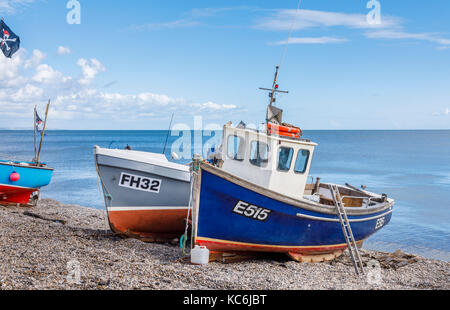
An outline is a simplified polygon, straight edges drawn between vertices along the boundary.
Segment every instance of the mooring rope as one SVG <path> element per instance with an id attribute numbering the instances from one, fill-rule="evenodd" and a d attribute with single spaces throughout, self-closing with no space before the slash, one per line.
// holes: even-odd
<path id="1" fill-rule="evenodd" d="M 106 200 L 109 199 L 112 204 L 113 198 L 109 193 L 103 182 L 100 172 L 97 162 L 95 162 L 95 165 L 97 173 L 98 185 L 98 189 L 103 196 L 105 205 L 103 209 L 104 209 L 105 220 L 105 224 L 108 226 L 110 226 L 108 213 L 107 204 Z"/>
<path id="2" fill-rule="evenodd" d="M 186 245 L 188 234 L 189 221 L 189 217 L 191 213 L 191 209 L 193 208 L 193 187 L 194 175 L 196 172 L 192 169 L 191 175 L 190 190 L 190 194 L 188 211 L 186 221 L 185 230 L 184 234 L 181 238 L 180 243 L 182 250 L 182 259 L 184 259 L 186 255 Z M 191 249 L 192 247 L 192 235 L 191 237 Z"/>

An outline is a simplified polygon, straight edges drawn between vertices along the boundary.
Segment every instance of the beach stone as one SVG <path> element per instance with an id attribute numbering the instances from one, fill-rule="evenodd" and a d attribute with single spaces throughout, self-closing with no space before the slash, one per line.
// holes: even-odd
<path id="1" fill-rule="evenodd" d="M 128 289 L 195 290 L 294 290 L 325 289 L 346 290 L 361 289 L 366 290 L 419 289 L 450 290 L 450 263 L 442 261 L 427 259 L 398 251 L 391 253 L 361 250 L 364 265 L 373 259 L 379 261 L 382 268 L 381 282 L 375 285 L 368 282 L 366 277 L 356 277 L 352 262 L 347 251 L 339 258 L 328 263 L 304 264 L 289 260 L 286 254 L 257 256 L 249 260 L 227 264 L 211 263 L 206 266 L 197 266 L 180 262 L 181 251 L 177 245 L 144 243 L 138 240 L 123 239 L 111 233 L 104 210 L 91 209 L 73 205 L 66 205 L 50 199 L 45 199 L 29 212 L 36 216 L 23 216 L 23 211 L 15 207 L 9 208 L 0 207 L 0 254 L 2 258 L 0 266 L 0 288 L 8 290 L 15 289 L 40 289 L 47 290 L 64 289 L 81 289 L 94 290 L 101 289 L 124 290 Z M 59 224 L 53 220 L 65 221 L 65 225 Z"/>

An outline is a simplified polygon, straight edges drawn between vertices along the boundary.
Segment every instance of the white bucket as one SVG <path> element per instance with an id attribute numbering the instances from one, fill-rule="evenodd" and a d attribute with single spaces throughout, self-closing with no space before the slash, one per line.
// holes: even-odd
<path id="1" fill-rule="evenodd" d="M 191 251 L 191 263 L 201 265 L 207 265 L 209 262 L 209 250 L 204 246 L 200 246 L 196 245 Z"/>

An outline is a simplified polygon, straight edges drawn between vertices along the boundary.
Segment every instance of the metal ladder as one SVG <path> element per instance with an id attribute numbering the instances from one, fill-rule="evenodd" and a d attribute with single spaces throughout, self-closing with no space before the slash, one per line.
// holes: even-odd
<path id="1" fill-rule="evenodd" d="M 337 212 L 339 219 L 347 244 L 353 263 L 355 268 L 356 274 L 364 274 L 364 270 L 359 250 L 355 241 L 354 237 L 345 209 L 345 207 L 341 199 L 338 187 L 334 184 L 330 184 L 329 186 Z"/>

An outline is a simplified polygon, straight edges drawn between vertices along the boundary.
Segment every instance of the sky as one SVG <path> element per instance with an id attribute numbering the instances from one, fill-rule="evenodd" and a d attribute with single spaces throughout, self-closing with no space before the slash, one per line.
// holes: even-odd
<path id="1" fill-rule="evenodd" d="M 34 105 L 43 118 L 46 101 L 51 100 L 48 129 L 142 130 L 167 129 L 173 112 L 175 123 L 194 127 L 194 117 L 201 117 L 203 126 L 213 124 L 220 126 L 229 121 L 256 124 L 264 123 L 268 94 L 258 87 L 271 87 L 276 66 L 281 64 L 278 82 L 281 88 L 290 92 L 278 96 L 276 105 L 284 110 L 284 121 L 307 129 L 450 129 L 450 1 L 370 0 L 302 0 L 297 12 L 297 0 L 263 1 L 224 1 L 80 0 L 80 24 L 69 24 L 67 16 L 73 9 L 69 0 L 0 0 L 0 14 L 8 25 L 21 39 L 21 49 L 10 60 L 0 55 L 0 129 L 32 129 Z M 370 2 L 379 2 L 381 15 L 367 15 L 376 13 Z"/>

